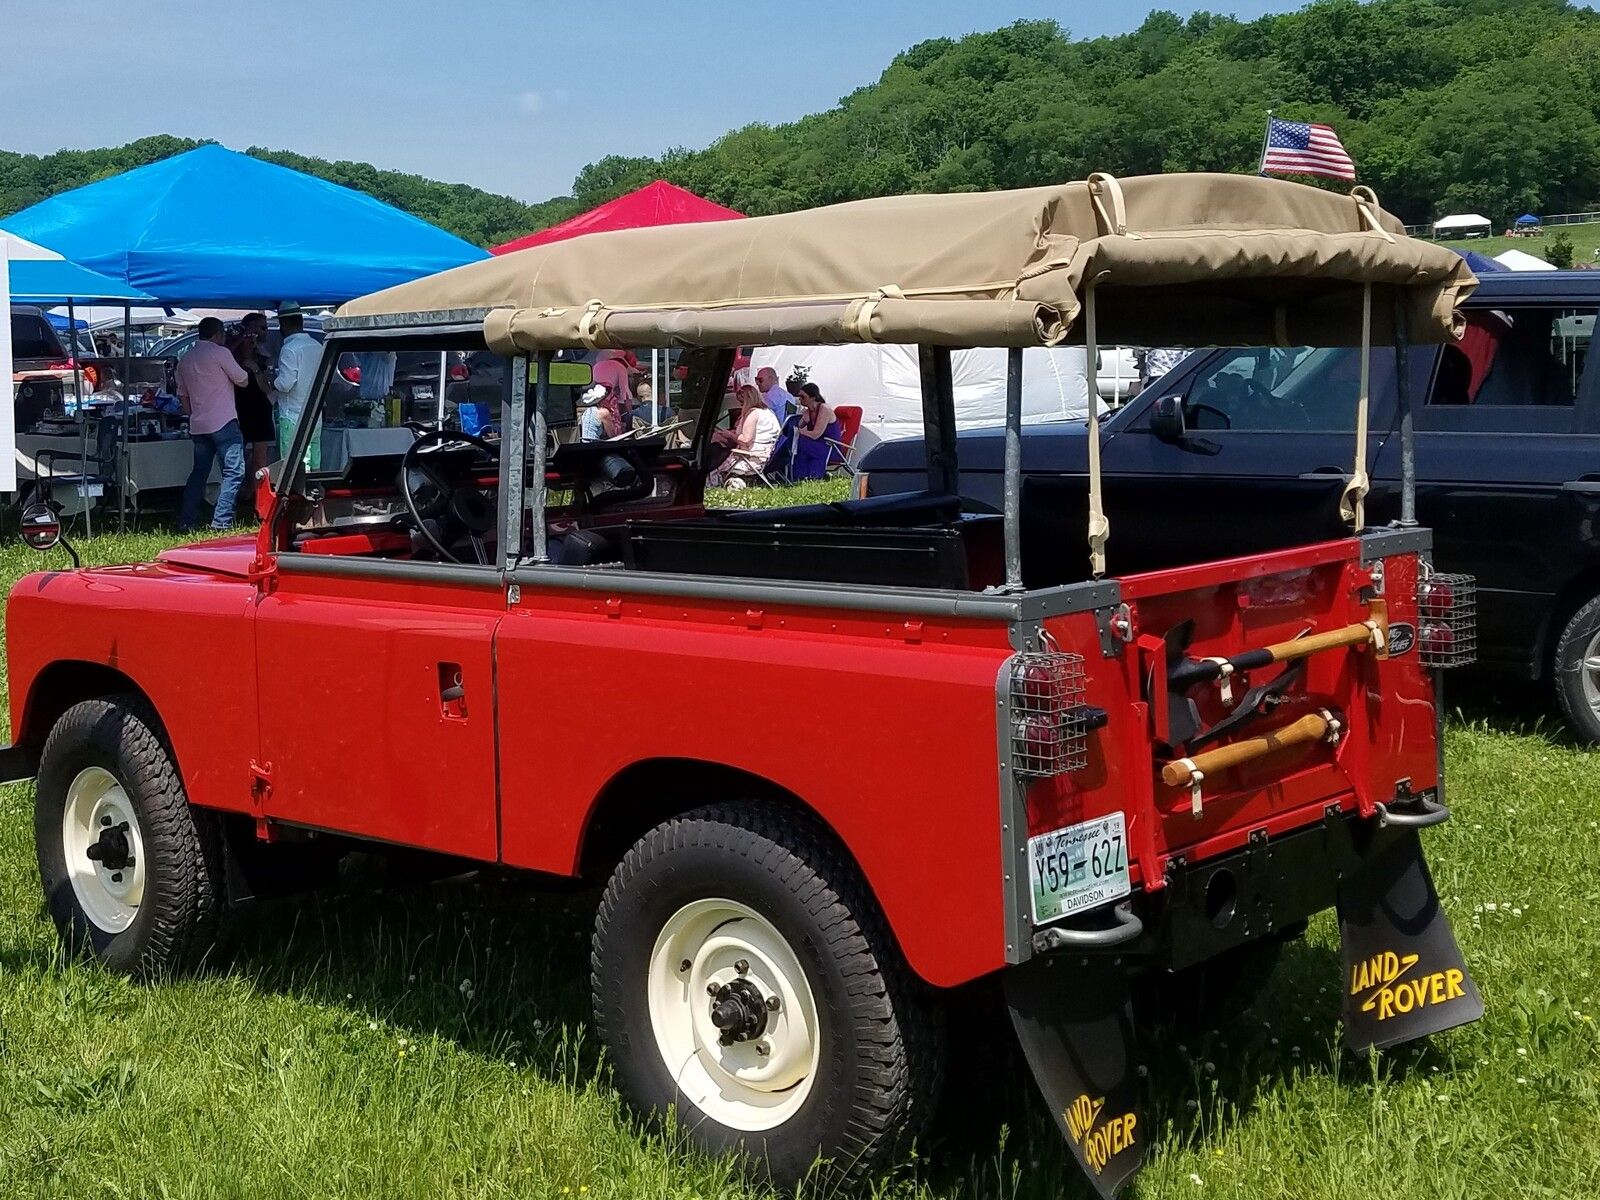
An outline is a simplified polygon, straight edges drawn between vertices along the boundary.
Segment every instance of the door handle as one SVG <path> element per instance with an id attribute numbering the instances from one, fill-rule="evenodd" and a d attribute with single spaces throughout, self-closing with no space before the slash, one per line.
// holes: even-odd
<path id="1" fill-rule="evenodd" d="M 1600 494 L 1600 479 L 1586 477 L 1578 480 L 1566 481 L 1560 486 L 1564 492 L 1589 495 Z"/>
<path id="2" fill-rule="evenodd" d="M 1299 473 L 1298 478 L 1302 480 L 1330 480 L 1336 478 L 1348 481 L 1351 476 L 1349 472 L 1342 467 L 1330 466 L 1321 466 L 1311 470 Z"/>

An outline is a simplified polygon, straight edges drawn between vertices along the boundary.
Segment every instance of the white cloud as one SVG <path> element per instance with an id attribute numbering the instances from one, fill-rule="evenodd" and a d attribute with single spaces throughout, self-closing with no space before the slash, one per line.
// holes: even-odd
<path id="1" fill-rule="evenodd" d="M 535 91 L 525 91 L 518 96 L 518 106 L 524 114 L 533 115 L 541 111 L 544 106 L 544 100 L 541 94 Z"/>

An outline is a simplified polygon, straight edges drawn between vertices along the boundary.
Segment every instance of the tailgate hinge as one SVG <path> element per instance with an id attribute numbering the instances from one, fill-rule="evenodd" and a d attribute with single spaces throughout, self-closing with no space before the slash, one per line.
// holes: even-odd
<path id="1" fill-rule="evenodd" d="M 272 840 L 272 830 L 264 809 L 272 791 L 272 764 L 251 760 L 248 767 L 250 778 L 250 797 L 251 811 L 255 821 L 257 837 L 263 840 Z"/>

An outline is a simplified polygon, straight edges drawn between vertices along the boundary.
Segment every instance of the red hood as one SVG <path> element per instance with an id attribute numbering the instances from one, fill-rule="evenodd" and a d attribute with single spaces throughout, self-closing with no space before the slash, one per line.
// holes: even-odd
<path id="1" fill-rule="evenodd" d="M 163 551 L 158 554 L 157 560 L 164 563 L 201 570 L 216 574 L 245 578 L 250 574 L 250 566 L 256 555 L 256 540 L 254 534 L 200 542 Z"/>

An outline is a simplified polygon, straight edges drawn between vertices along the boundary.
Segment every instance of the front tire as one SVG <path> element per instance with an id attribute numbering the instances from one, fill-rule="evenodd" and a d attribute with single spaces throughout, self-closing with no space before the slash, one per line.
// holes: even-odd
<path id="1" fill-rule="evenodd" d="M 1579 738 L 1591 744 L 1600 744 L 1600 597 L 1596 597 L 1578 609 L 1567 622 L 1557 643 L 1553 659 L 1554 684 L 1558 701 L 1568 725 Z"/>
<path id="2" fill-rule="evenodd" d="M 50 733 L 41 756 L 35 804 L 36 849 L 45 902 L 69 953 L 88 953 L 111 969 L 141 977 L 153 977 L 196 960 L 212 944 L 221 898 L 221 837 L 208 815 L 192 810 L 158 720 L 142 699 L 124 696 L 84 701 L 67 710 Z"/>
<path id="3" fill-rule="evenodd" d="M 796 1185 L 820 1159 L 830 1180 L 851 1181 L 874 1173 L 926 1126 L 941 1084 L 943 1026 L 939 1009 L 903 963 L 863 883 L 823 834 L 801 819 L 771 806 L 731 805 L 699 809 L 655 828 L 636 843 L 612 875 L 598 911 L 591 958 L 596 1025 L 612 1057 L 620 1089 L 636 1110 L 657 1114 L 675 1105 L 679 1122 L 700 1146 L 714 1153 L 739 1153 L 781 1188 Z"/>

